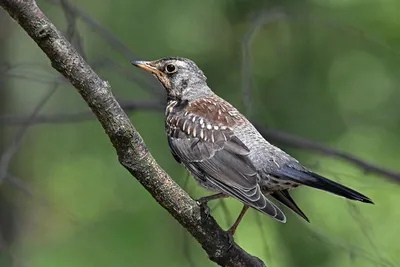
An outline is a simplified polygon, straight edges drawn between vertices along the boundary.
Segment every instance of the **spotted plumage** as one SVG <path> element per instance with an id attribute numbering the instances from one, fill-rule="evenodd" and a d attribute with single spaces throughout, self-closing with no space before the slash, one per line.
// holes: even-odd
<path id="1" fill-rule="evenodd" d="M 168 142 L 174 157 L 178 162 L 185 166 L 195 179 L 203 186 L 213 191 L 220 192 L 224 195 L 234 197 L 246 205 L 254 208 L 282 222 L 286 221 L 285 213 L 266 197 L 271 196 L 288 207 L 308 221 L 308 219 L 292 199 L 288 190 L 300 185 L 304 185 L 327 191 L 340 196 L 363 202 L 372 203 L 369 198 L 355 191 L 308 170 L 295 159 L 280 149 L 267 142 L 250 122 L 233 106 L 215 94 L 208 86 L 203 72 L 190 60 L 182 58 L 166 58 L 154 61 L 134 62 L 136 66 L 143 68 L 153 74 L 167 90 L 168 104 L 165 114 L 165 125 Z M 238 220 L 233 227 L 233 232 L 237 225 Z M 240 217 L 239 222 L 246 209 L 246 207 Z"/>
<path id="2" fill-rule="evenodd" d="M 166 129 L 167 135 L 171 138 L 197 138 L 203 141 L 210 142 L 215 144 L 224 143 L 233 137 L 233 130 L 229 127 L 236 125 L 246 123 L 246 119 L 231 106 L 225 102 L 214 99 L 205 98 L 191 102 L 185 101 L 178 101 L 174 100 L 169 103 L 166 109 Z M 204 110 L 206 106 L 210 107 L 205 114 Z"/>

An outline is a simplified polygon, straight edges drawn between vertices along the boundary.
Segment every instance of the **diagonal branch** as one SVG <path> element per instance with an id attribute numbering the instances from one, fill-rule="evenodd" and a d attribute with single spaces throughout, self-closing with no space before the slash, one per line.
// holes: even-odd
<path id="1" fill-rule="evenodd" d="M 74 86 L 100 122 L 116 150 L 120 162 L 176 220 L 191 233 L 194 238 L 199 242 L 212 261 L 224 266 L 265 266 L 263 262 L 257 258 L 250 255 L 230 239 L 229 235 L 221 229 L 214 219 L 204 210 L 161 169 L 149 152 L 143 140 L 130 121 L 128 117 L 112 94 L 110 84 L 99 77 L 55 27 L 38 7 L 34 0 L 0 0 L 0 4 L 20 25 L 38 45 L 49 58 L 53 67 L 66 77 Z"/>

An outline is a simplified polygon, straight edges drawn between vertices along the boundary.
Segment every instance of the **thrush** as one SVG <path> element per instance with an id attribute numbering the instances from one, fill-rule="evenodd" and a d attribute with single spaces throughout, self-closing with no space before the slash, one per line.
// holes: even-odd
<path id="1" fill-rule="evenodd" d="M 298 186 L 303 185 L 329 192 L 348 199 L 369 203 L 373 203 L 368 197 L 347 187 L 308 170 L 294 158 L 277 147 L 269 143 L 244 116 L 232 105 L 214 93 L 206 83 L 206 77 L 193 61 L 185 58 L 173 57 L 150 61 L 133 61 L 132 64 L 149 72 L 156 77 L 166 90 L 167 94 L 167 106 L 165 112 L 165 126 L 168 141 L 173 157 L 186 168 L 199 184 L 217 194 L 199 199 L 201 203 L 205 203 L 210 200 L 229 196 L 241 201 L 244 205 L 243 209 L 235 223 L 229 230 L 233 233 L 248 208 L 251 207 L 281 222 L 286 222 L 286 217 L 280 208 L 266 197 L 271 196 L 288 207 L 307 221 L 309 220 L 290 196 L 289 190 Z"/>

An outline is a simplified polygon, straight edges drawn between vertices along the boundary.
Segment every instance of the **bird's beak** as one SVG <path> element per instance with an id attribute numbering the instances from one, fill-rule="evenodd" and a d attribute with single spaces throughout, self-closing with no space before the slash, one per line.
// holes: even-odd
<path id="1" fill-rule="evenodd" d="M 169 79 L 164 73 L 157 68 L 157 63 L 153 61 L 132 61 L 131 63 L 135 66 L 145 70 L 155 76 L 162 84 L 165 88 L 170 88 L 171 86 Z"/>
<path id="2" fill-rule="evenodd" d="M 153 65 L 151 61 L 142 61 L 136 60 L 138 61 L 132 61 L 131 63 L 135 66 L 145 70 L 146 71 L 157 75 L 161 74 L 159 70 Z"/>

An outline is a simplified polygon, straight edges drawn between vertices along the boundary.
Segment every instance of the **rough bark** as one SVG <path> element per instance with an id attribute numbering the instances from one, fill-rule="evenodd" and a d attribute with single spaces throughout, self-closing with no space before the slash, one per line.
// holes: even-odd
<path id="1" fill-rule="evenodd" d="M 89 106 L 101 124 L 116 150 L 120 162 L 147 190 L 155 199 L 163 207 L 199 242 L 211 260 L 222 266 L 265 266 L 261 260 L 249 254 L 231 240 L 229 236 L 204 209 L 199 206 L 185 191 L 180 188 L 156 162 L 149 152 L 143 140 L 132 124 L 123 110 L 112 94 L 110 84 L 99 77 L 84 60 L 37 6 L 34 0 L 0 0 L 0 6 L 5 9 L 12 18 L 17 21 L 48 57 L 53 67 L 69 80 Z"/>

